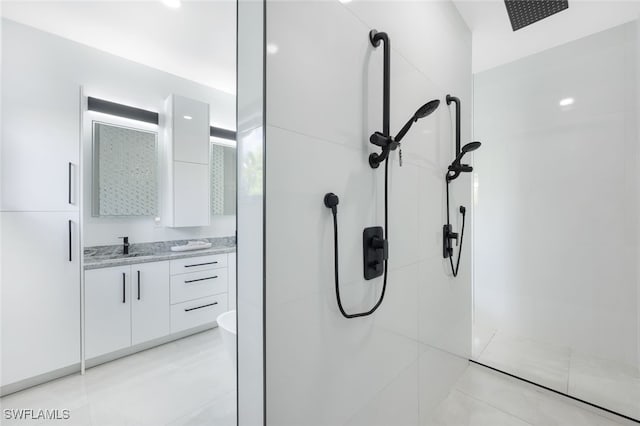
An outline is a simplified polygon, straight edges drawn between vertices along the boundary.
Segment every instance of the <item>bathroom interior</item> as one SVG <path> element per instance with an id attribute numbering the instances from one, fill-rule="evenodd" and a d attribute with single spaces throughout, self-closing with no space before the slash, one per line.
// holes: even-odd
<path id="1" fill-rule="evenodd" d="M 4 0 L 0 3 L 1 88 L 0 199 L 0 425 L 267 426 L 610 426 L 640 424 L 640 109 L 640 2 L 599 0 L 450 0 L 382 1 L 358 0 L 289 1 L 271 0 L 28 1 Z"/>

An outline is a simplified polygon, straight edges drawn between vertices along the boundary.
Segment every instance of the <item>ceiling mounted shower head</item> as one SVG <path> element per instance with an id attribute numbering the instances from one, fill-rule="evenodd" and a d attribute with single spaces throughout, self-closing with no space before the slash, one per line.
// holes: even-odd
<path id="1" fill-rule="evenodd" d="M 403 127 L 395 138 L 395 142 L 400 142 L 409 130 L 411 128 L 412 124 L 416 122 L 420 119 L 424 118 L 433 113 L 438 107 L 441 101 L 437 99 L 429 102 L 420 107 L 413 116 Z"/>
<path id="2" fill-rule="evenodd" d="M 513 31 L 518 30 L 569 8 L 568 0 L 505 0 L 505 4 Z"/>

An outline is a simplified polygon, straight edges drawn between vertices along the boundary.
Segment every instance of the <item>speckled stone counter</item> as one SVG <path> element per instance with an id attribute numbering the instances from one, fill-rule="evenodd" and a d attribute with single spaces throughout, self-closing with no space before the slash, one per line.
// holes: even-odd
<path id="1" fill-rule="evenodd" d="M 202 238 L 196 240 L 209 242 L 213 245 L 209 248 L 190 251 L 178 252 L 171 252 L 170 247 L 177 245 L 182 245 L 186 244 L 188 240 L 180 240 L 146 243 L 130 243 L 128 256 L 123 254 L 123 244 L 115 245 L 86 247 L 84 251 L 84 269 L 87 270 L 126 265 L 194 257 L 215 254 L 229 253 L 236 251 L 236 246 L 235 237 L 224 237 L 220 238 Z"/>

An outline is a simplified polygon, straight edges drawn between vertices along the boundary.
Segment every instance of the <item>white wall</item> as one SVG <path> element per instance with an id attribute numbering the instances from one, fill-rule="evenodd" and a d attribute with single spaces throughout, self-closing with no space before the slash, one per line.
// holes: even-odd
<path id="1" fill-rule="evenodd" d="M 475 297 L 476 321 L 515 335 L 569 347 L 588 355 L 633 364 L 638 360 L 638 201 L 640 186 L 638 181 L 637 76 L 637 26 L 632 22 L 476 75 L 474 82 L 474 133 L 484 147 L 474 156 L 479 182 L 476 216 Z M 570 97 L 576 99 L 572 106 L 560 107 L 558 101 Z"/>
<path id="2" fill-rule="evenodd" d="M 336 0 L 317 2 L 266 2 L 267 44 L 277 45 L 277 53 L 267 55 L 266 156 L 266 299 L 267 425 L 422 425 L 467 364 L 470 344 L 470 260 L 467 248 L 459 278 L 453 280 L 441 255 L 441 234 L 444 221 L 444 173 L 453 156 L 452 110 L 443 101 L 448 92 L 463 100 L 462 141 L 469 141 L 471 101 L 471 35 L 451 2 L 353 2 L 345 5 Z M 390 271 L 385 302 L 372 317 L 347 320 L 340 315 L 336 303 L 333 272 L 333 229 L 331 213 L 322 203 L 326 191 L 339 195 L 340 257 L 341 284 L 346 310 L 368 310 L 381 290 L 381 279 L 365 282 L 362 277 L 362 228 L 383 223 L 383 167 L 372 171 L 366 158 L 373 150 L 368 141 L 370 134 L 382 127 L 382 47 L 374 50 L 367 39 L 372 27 L 389 33 L 392 48 L 391 125 L 394 134 L 424 102 L 436 98 L 443 100 L 438 112 L 418 122 L 403 142 L 404 166 L 399 169 L 397 153 L 392 153 L 390 171 Z M 467 175 L 454 183 L 453 212 L 460 203 L 469 206 L 470 181 Z"/>
<path id="3" fill-rule="evenodd" d="M 78 100 L 78 114 L 80 114 L 79 86 L 84 86 L 84 94 L 151 110 L 162 112 L 164 99 L 172 92 L 207 102 L 211 105 L 211 123 L 216 126 L 231 129 L 235 129 L 235 96 L 184 79 L 35 29 L 3 18 L 4 36 L 21 40 L 22 50 L 21 63 L 14 65 L 24 70 L 23 77 L 35 82 L 47 80 L 47 84 L 60 90 L 65 87 L 67 96 L 75 96 Z M 231 236 L 235 231 L 235 216 L 213 217 L 211 227 L 173 229 L 156 224 L 153 218 L 91 218 L 91 120 L 98 120 L 157 130 L 158 126 L 150 125 L 92 112 L 85 112 L 83 133 L 84 195 L 84 242 L 86 246 L 119 243 L 116 237 L 127 235 L 132 243 L 202 237 Z M 47 95 L 46 91 L 31 94 L 25 93 L 25 99 L 37 108 L 39 98 Z M 69 117 L 69 123 L 77 122 L 78 116 Z"/>

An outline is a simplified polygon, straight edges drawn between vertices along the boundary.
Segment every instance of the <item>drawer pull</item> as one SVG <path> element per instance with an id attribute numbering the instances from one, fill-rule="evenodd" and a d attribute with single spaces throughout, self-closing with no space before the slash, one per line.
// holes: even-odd
<path id="1" fill-rule="evenodd" d="M 73 205 L 72 200 L 72 170 L 73 164 L 72 162 L 68 162 L 68 204 Z"/>
<path id="2" fill-rule="evenodd" d="M 201 266 L 211 265 L 219 263 L 217 262 L 219 261 L 214 261 L 212 262 L 203 263 L 188 265 L 183 266 L 186 268 Z"/>
<path id="3" fill-rule="evenodd" d="M 123 271 L 122 276 L 122 302 L 123 304 L 126 303 L 126 275 Z"/>
<path id="4" fill-rule="evenodd" d="M 72 263 L 72 220 L 68 220 L 68 261 Z"/>
<path id="5" fill-rule="evenodd" d="M 203 278 L 190 280 L 184 280 L 185 284 L 202 281 L 215 279 L 219 277 L 216 275 L 217 276 Z"/>
<path id="6" fill-rule="evenodd" d="M 213 306 L 218 304 L 218 302 L 212 302 L 214 303 L 204 305 L 202 306 L 192 308 L 184 309 L 185 312 L 187 312 L 199 309 L 208 307 Z"/>

